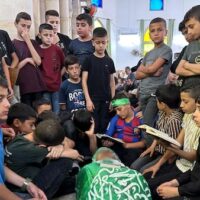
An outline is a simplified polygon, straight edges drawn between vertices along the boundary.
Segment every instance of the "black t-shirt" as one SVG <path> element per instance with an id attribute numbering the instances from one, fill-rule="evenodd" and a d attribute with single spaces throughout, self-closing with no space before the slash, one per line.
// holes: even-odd
<path id="1" fill-rule="evenodd" d="M 90 142 L 88 136 L 85 134 L 84 133 L 82 134 L 77 131 L 75 135 L 74 133 L 74 137 L 73 139 L 75 143 L 75 147 L 74 147 L 79 153 L 85 157 L 92 157 L 92 154 L 90 150 Z"/>
<path id="2" fill-rule="evenodd" d="M 15 53 L 15 49 L 13 44 L 7 32 L 3 30 L 0 30 L 0 42 L 1 46 L 0 46 L 2 51 L 5 56 L 5 60 L 8 65 L 11 65 L 12 61 L 12 59 L 11 55 L 14 51 Z"/>
<path id="3" fill-rule="evenodd" d="M 6 56 L 5 55 L 2 49 L 2 46 L 0 42 L 0 76 L 4 78 L 5 78 L 5 74 L 3 70 L 2 62 L 2 58 Z"/>
<path id="4" fill-rule="evenodd" d="M 115 73 L 115 68 L 113 60 L 108 56 L 106 56 L 106 55 L 102 58 L 97 57 L 93 54 L 88 57 L 85 60 L 82 67 L 82 71 L 87 71 L 88 73 L 88 80 L 87 82 L 89 94 L 92 100 L 109 101 L 111 98 L 110 77 L 110 75 L 114 73 Z"/>
<path id="5" fill-rule="evenodd" d="M 63 52 L 66 57 L 69 53 L 69 45 L 71 41 L 71 39 L 66 35 L 59 33 L 57 33 L 57 34 L 59 38 L 59 42 L 57 44 L 63 51 Z M 41 40 L 38 36 L 37 34 L 36 38 L 36 42 L 37 40 L 38 44 L 42 44 Z"/>

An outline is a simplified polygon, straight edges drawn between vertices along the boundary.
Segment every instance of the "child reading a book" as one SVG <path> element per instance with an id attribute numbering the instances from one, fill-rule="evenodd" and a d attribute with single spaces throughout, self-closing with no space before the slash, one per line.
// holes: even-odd
<path id="1" fill-rule="evenodd" d="M 156 128 L 161 131 L 167 134 L 171 137 L 175 139 L 178 135 L 181 129 L 182 118 L 183 116 L 182 112 L 179 110 L 180 100 L 180 93 L 178 87 L 174 85 L 171 84 L 167 85 L 160 85 L 156 91 L 155 96 L 157 102 L 157 106 L 159 110 L 159 116 L 156 124 Z M 159 145 L 157 145 L 157 140 L 155 139 L 150 147 L 145 150 L 140 156 L 131 166 L 131 168 L 135 169 L 141 172 L 141 173 L 147 168 L 155 164 L 161 157 L 164 154 L 165 150 L 163 146 Z"/>
<path id="2" fill-rule="evenodd" d="M 109 141 L 111 140 L 105 140 L 101 142 L 103 142 L 103 146 L 111 147 L 112 145 L 112 148 L 118 155 L 124 164 L 128 165 L 129 166 L 133 161 L 137 159 L 141 152 L 141 148 L 145 148 L 145 145 L 141 131 L 138 127 L 138 126 L 142 124 L 142 123 L 141 119 L 136 116 L 136 114 L 132 108 L 129 100 L 127 96 L 123 93 L 118 93 L 113 99 L 111 103 L 117 114 L 112 118 L 109 124 L 107 129 L 106 134 L 114 138 L 118 138 L 124 141 L 123 147 L 120 143 L 116 143 Z"/>
<path id="3" fill-rule="evenodd" d="M 162 184 L 157 188 L 157 192 L 159 196 L 165 199 L 168 198 L 175 200 L 181 200 L 186 198 L 192 200 L 196 200 L 200 199 L 200 190 L 199 192 L 200 184 L 200 146 L 199 144 L 197 151 L 197 157 L 196 162 L 193 169 L 188 171 L 184 173 L 172 180 L 168 182 L 166 182 Z M 200 96 L 199 96 L 196 103 L 196 110 L 193 114 L 193 118 L 197 126 L 200 127 Z"/>
<path id="4" fill-rule="evenodd" d="M 183 173 L 193 168 L 194 161 L 196 160 L 196 154 L 199 141 L 200 132 L 200 128 L 196 124 L 193 119 L 193 112 L 195 111 L 196 107 L 195 101 L 200 94 L 200 87 L 198 86 L 195 87 L 195 82 L 192 84 L 184 85 L 181 90 L 181 104 L 180 106 L 184 113 L 182 128 L 176 140 L 182 145 L 182 148 L 172 148 L 168 146 L 165 154 L 161 157 L 157 163 L 147 169 L 145 169 L 143 173 L 148 181 L 154 199 L 158 198 L 157 194 L 156 189 L 159 185 L 174 178 Z M 170 161 L 170 159 L 175 155 L 179 156 L 173 165 L 163 168 L 163 164 Z M 151 174 L 151 178 L 147 176 Z"/>

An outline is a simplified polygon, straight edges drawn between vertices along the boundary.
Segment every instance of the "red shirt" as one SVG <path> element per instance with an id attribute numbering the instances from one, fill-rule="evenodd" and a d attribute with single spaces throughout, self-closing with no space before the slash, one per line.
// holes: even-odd
<path id="1" fill-rule="evenodd" d="M 55 92 L 59 90 L 61 82 L 61 69 L 63 65 L 64 67 L 64 54 L 61 48 L 56 45 L 52 45 L 48 48 L 41 48 L 42 61 L 42 65 L 40 67 L 47 89 L 47 91 L 51 92 Z"/>

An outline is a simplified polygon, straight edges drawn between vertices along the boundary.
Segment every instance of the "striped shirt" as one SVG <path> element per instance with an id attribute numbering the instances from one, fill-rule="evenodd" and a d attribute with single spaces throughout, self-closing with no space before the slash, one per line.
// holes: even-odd
<path id="1" fill-rule="evenodd" d="M 193 150 L 197 150 L 199 142 L 200 130 L 200 129 L 196 124 L 193 119 L 193 115 L 191 114 L 185 114 L 183 118 L 183 124 L 182 126 L 184 130 L 185 136 L 184 134 L 184 138 L 183 151 L 189 152 Z M 185 172 L 190 169 L 192 169 L 194 162 L 191 162 L 183 158 L 179 158 L 181 159 L 176 160 L 176 165 L 180 171 Z"/>
<path id="2" fill-rule="evenodd" d="M 176 139 L 182 128 L 181 125 L 182 123 L 183 113 L 176 109 L 168 116 L 167 116 L 165 112 L 161 111 L 159 113 L 159 118 L 156 124 L 158 130 L 159 130 L 167 134 L 171 137 L 175 139 Z M 165 149 L 162 145 L 158 145 L 155 150 L 160 153 L 164 155 Z"/>

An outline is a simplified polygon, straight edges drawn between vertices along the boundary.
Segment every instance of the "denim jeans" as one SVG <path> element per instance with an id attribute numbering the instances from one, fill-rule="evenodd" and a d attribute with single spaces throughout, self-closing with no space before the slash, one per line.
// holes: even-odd
<path id="1" fill-rule="evenodd" d="M 75 189 L 75 178 L 69 176 L 69 172 L 72 168 L 73 160 L 66 158 L 61 158 L 57 160 L 52 160 L 44 167 L 41 170 L 33 180 L 33 183 L 38 186 L 41 190 L 43 190 L 49 200 L 58 195 L 63 195 L 71 193 L 73 193 Z"/>
<path id="2" fill-rule="evenodd" d="M 54 111 L 57 115 L 58 114 L 60 110 L 59 99 L 59 93 L 58 91 L 56 92 L 46 92 L 43 94 L 43 98 L 44 98 L 50 101 L 50 104 L 51 102 L 53 113 Z"/>
<path id="3" fill-rule="evenodd" d="M 148 125 L 152 127 L 154 127 L 156 119 L 156 118 L 158 111 L 157 105 L 156 98 L 150 95 L 147 95 L 141 94 L 139 98 L 140 103 L 142 112 L 143 114 L 143 123 Z M 148 147 L 153 142 L 153 138 L 150 136 L 146 134 L 144 134 L 144 137 L 146 141 Z"/>

